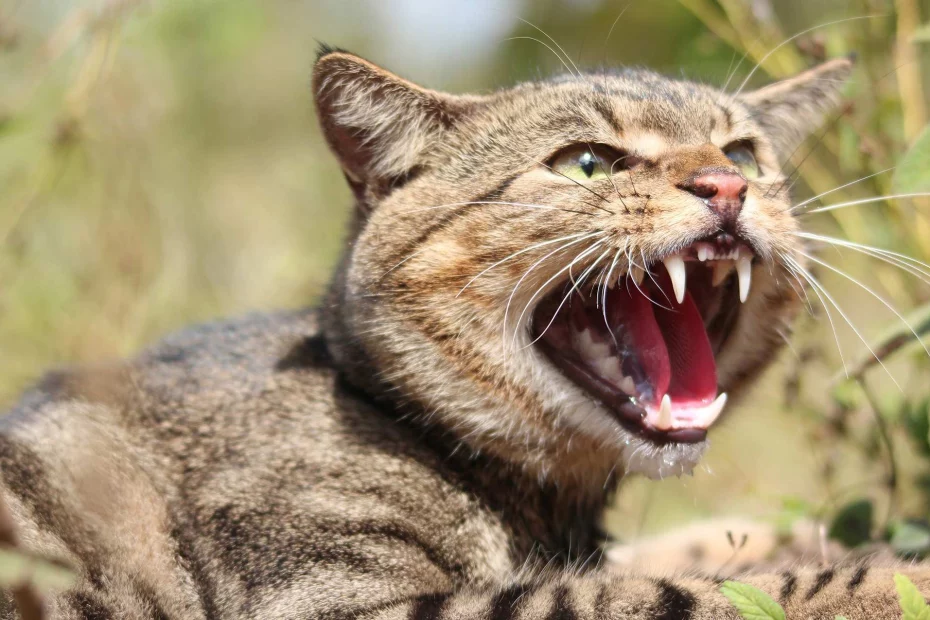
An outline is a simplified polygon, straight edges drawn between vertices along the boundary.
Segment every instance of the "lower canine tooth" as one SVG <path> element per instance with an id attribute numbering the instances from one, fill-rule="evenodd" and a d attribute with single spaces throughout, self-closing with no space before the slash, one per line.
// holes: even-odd
<path id="1" fill-rule="evenodd" d="M 739 293 L 741 302 L 745 303 L 748 298 L 751 282 L 751 274 L 752 270 L 751 257 L 747 256 L 741 256 L 737 261 L 736 267 L 739 281 Z"/>
<path id="2" fill-rule="evenodd" d="M 679 304 L 683 303 L 686 290 L 686 272 L 684 262 L 680 255 L 672 255 L 667 257 L 663 261 L 670 276 L 672 283 L 676 299 Z"/>
<path id="3" fill-rule="evenodd" d="M 702 421 L 706 429 L 709 428 L 715 421 L 718 418 L 727 402 L 727 393 L 721 393 L 715 400 L 705 411 L 704 419 Z"/>
<path id="4" fill-rule="evenodd" d="M 656 427 L 660 430 L 669 430 L 672 426 L 672 402 L 670 397 L 667 393 L 663 398 L 660 405 L 659 414 L 656 423 Z"/>

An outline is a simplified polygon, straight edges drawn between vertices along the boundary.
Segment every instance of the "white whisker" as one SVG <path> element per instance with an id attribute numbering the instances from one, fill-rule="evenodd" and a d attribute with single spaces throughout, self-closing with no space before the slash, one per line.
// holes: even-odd
<path id="1" fill-rule="evenodd" d="M 895 170 L 894 166 L 860 178 L 830 190 L 821 193 L 795 205 L 790 208 L 788 212 L 791 212 L 818 200 L 823 197 L 874 177 Z"/>
<path id="2" fill-rule="evenodd" d="M 505 309 L 502 326 L 504 331 L 502 343 L 506 352 L 506 333 L 507 321 L 509 314 L 509 309 L 512 303 L 513 299 L 522 283 L 535 268 L 550 257 L 563 250 L 592 236 L 602 236 L 607 233 L 600 232 L 592 234 L 588 237 L 577 239 L 566 244 L 547 254 L 531 265 L 515 285 L 508 299 Z M 588 248 L 585 252 L 578 256 L 564 268 L 560 270 L 540 288 L 544 288 L 563 272 L 570 269 L 576 261 L 599 246 L 604 240 L 598 240 Z M 527 305 L 532 302 L 538 292 L 538 289 Z M 522 321 L 523 313 L 517 323 L 518 326 Z"/>
<path id="3" fill-rule="evenodd" d="M 807 215 L 825 212 L 857 205 L 888 201 L 896 199 L 926 197 L 930 196 L 930 192 L 921 192 L 917 193 L 907 193 L 873 197 L 845 202 L 832 205 L 829 205 L 808 211 L 802 215 Z"/>
<path id="4" fill-rule="evenodd" d="M 462 294 L 469 286 L 483 275 L 498 266 L 518 256 L 539 248 L 556 243 L 580 237 L 584 237 L 588 238 L 601 233 L 578 233 L 563 237 L 538 243 L 513 253 L 506 257 L 492 264 L 483 270 L 467 282 L 460 291 L 456 294 L 456 298 Z"/>
<path id="5" fill-rule="evenodd" d="M 880 364 L 897 388 L 903 392 L 903 389 L 885 364 L 881 357 L 877 355 L 867 340 L 856 327 L 832 296 L 811 273 L 798 263 L 789 257 L 786 259 L 792 261 L 797 268 L 801 271 L 814 288 L 819 288 L 856 335 L 863 343 L 872 355 L 879 365 Z M 848 378 L 848 369 L 846 372 Z"/>
<path id="6" fill-rule="evenodd" d="M 574 284 L 564 296 L 546 326 L 538 336 L 522 348 L 524 349 L 538 342 L 545 334 L 554 322 L 556 318 L 566 302 L 570 299 L 572 295 L 584 281 L 587 276 L 598 264 L 605 257 L 610 254 L 610 249 L 607 249 L 594 260 L 580 277 L 578 282 Z M 517 322 L 517 330 L 522 323 L 523 314 Z M 515 343 L 518 331 L 515 331 L 513 341 Z M 523 309 L 525 314 L 526 308 Z"/>
<path id="7" fill-rule="evenodd" d="M 764 55 L 758 62 L 742 82 L 732 97 L 733 100 L 739 95 L 754 75 L 767 59 L 780 49 L 789 43 L 806 34 L 818 29 L 841 23 L 872 18 L 881 16 L 884 14 L 870 14 L 872 15 L 859 16 L 831 21 L 832 22 L 823 23 L 800 32 L 783 41 Z"/>

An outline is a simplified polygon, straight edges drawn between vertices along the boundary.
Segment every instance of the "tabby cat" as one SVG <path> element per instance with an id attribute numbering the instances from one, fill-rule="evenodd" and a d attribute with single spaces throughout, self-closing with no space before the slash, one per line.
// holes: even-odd
<path id="1" fill-rule="evenodd" d="M 580 619 L 711 619 L 739 617 L 719 591 L 719 576 L 700 572 L 649 574 L 610 569 L 598 521 L 620 478 L 630 473 L 662 478 L 692 471 L 705 451 L 707 432 L 771 361 L 800 304 L 797 276 L 804 266 L 781 165 L 796 146 L 837 105 L 853 61 L 839 58 L 758 91 L 733 94 L 639 70 L 575 73 L 482 95 L 456 96 L 421 88 L 350 53 L 323 47 L 311 83 L 322 130 L 354 193 L 356 206 L 346 251 L 327 297 L 319 307 L 195 327 L 166 339 L 132 361 L 51 373 L 0 423 L 0 478 L 20 546 L 78 569 L 78 585 L 44 601 L 48 618 Z M 930 586 L 930 569 L 858 563 L 741 575 L 783 603 L 789 618 L 898 619 L 892 572 L 904 569 L 924 591 Z M 0 616 L 14 618 L 16 603 L 9 596 Z"/>

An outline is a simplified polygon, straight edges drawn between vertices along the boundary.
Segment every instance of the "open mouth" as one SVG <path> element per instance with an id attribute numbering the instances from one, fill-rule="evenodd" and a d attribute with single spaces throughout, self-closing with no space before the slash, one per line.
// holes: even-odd
<path id="1" fill-rule="evenodd" d="M 606 405 L 624 427 L 657 443 L 702 441 L 726 404 L 727 395 L 718 391 L 716 358 L 737 319 L 741 303 L 749 296 L 753 254 L 747 246 L 724 249 L 712 243 L 698 242 L 644 269 L 634 266 L 628 272 L 612 276 L 605 289 L 597 279 L 578 287 L 571 280 L 542 300 L 534 313 L 532 328 L 535 343 L 567 377 Z"/>

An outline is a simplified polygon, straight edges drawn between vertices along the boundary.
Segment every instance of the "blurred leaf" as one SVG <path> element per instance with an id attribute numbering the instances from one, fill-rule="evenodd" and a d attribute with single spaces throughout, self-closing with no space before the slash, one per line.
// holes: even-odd
<path id="1" fill-rule="evenodd" d="M 800 519 L 813 514 L 814 508 L 810 503 L 802 498 L 794 496 L 791 496 L 782 498 L 782 509 L 778 515 L 776 521 L 776 531 L 781 536 L 790 536 L 795 523 Z"/>
<path id="2" fill-rule="evenodd" d="M 874 510 L 871 500 L 857 500 L 847 505 L 838 513 L 831 526 L 829 533 L 829 537 L 840 542 L 847 547 L 855 547 L 870 540 L 873 523 L 873 516 Z"/>
<path id="3" fill-rule="evenodd" d="M 848 620 L 845 616 L 838 615 L 837 617 L 836 615 L 834 620 Z"/>
<path id="4" fill-rule="evenodd" d="M 0 548 L 0 587 L 11 588 L 28 583 L 34 587 L 40 594 L 56 590 L 68 589 L 74 583 L 76 576 L 71 570 L 48 561 L 25 554 L 16 550 Z"/>
<path id="5" fill-rule="evenodd" d="M 891 525 L 892 533 L 890 544 L 896 552 L 908 555 L 913 555 L 925 553 L 930 547 L 930 530 L 924 525 L 907 522 L 899 522 Z"/>
<path id="6" fill-rule="evenodd" d="M 921 593 L 908 577 L 899 573 L 895 573 L 894 580 L 899 598 L 899 602 L 903 612 L 902 620 L 930 620 L 930 609 Z"/>
<path id="7" fill-rule="evenodd" d="M 922 25 L 915 30 L 914 31 L 911 40 L 912 43 L 923 43 L 930 42 L 930 23 Z"/>
<path id="8" fill-rule="evenodd" d="M 930 125 L 923 129 L 914 142 L 898 163 L 894 173 L 893 186 L 897 193 L 910 193 L 930 190 Z"/>
<path id="9" fill-rule="evenodd" d="M 919 403 L 907 403 L 903 408 L 902 415 L 903 423 L 907 431 L 917 450 L 925 456 L 930 456 L 930 400 L 925 400 Z"/>
<path id="10" fill-rule="evenodd" d="M 785 614 L 780 605 L 764 592 L 748 584 L 732 581 L 727 581 L 719 588 L 722 592 L 739 612 L 743 620 L 785 620 Z"/>

